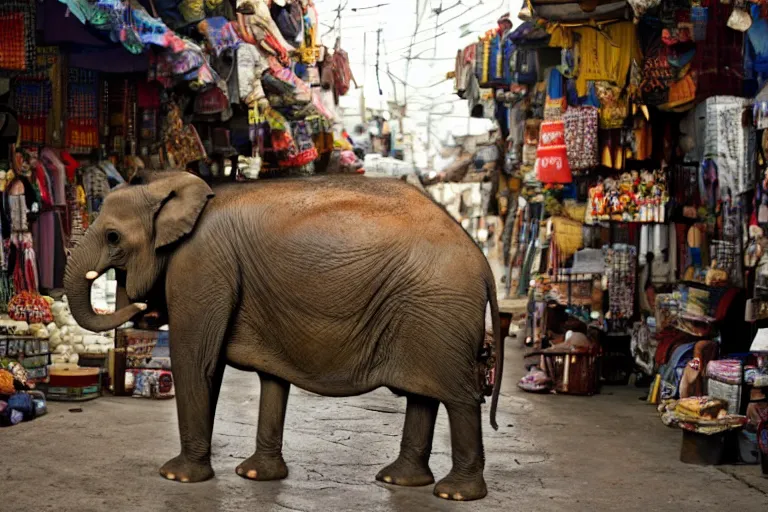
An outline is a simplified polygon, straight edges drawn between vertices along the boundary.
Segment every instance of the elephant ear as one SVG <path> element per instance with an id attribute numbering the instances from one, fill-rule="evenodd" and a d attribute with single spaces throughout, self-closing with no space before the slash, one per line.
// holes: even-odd
<path id="1" fill-rule="evenodd" d="M 201 179 L 187 172 L 169 172 L 154 176 L 147 186 L 154 206 L 154 246 L 156 250 L 174 243 L 191 233 L 195 226 L 201 213 L 209 200 L 214 194 L 210 187 Z"/>

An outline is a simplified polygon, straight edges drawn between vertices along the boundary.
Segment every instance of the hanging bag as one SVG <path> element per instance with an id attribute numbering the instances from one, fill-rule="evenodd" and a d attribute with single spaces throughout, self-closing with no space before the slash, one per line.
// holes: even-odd
<path id="1" fill-rule="evenodd" d="M 353 82 L 358 87 L 351 70 L 347 52 L 340 48 L 340 41 L 337 39 L 332 59 L 332 65 L 334 81 L 334 91 L 337 96 L 342 96 L 346 95 L 350 87 L 350 82 Z"/>
<path id="2" fill-rule="evenodd" d="M 562 119 L 562 115 L 567 106 L 563 83 L 563 77 L 559 70 L 553 68 L 550 72 L 547 82 L 547 94 L 544 109 L 544 119 L 549 121 Z"/>
<path id="3" fill-rule="evenodd" d="M 537 50 L 528 48 L 517 48 L 513 54 L 511 65 L 513 74 L 512 78 L 514 83 L 532 85 L 537 83 L 538 79 L 538 55 Z"/>
<path id="4" fill-rule="evenodd" d="M 581 106 L 569 106 L 563 116 L 565 131 L 565 144 L 570 165 L 572 170 L 583 170 L 596 167 L 598 163 L 598 141 L 597 137 L 598 131 L 598 103 L 594 87 L 591 87 L 589 96 L 585 104 Z"/>
<path id="5" fill-rule="evenodd" d="M 547 121 L 541 123 L 539 142 L 536 154 L 536 173 L 538 180 L 545 184 L 556 183 L 572 183 L 572 176 L 565 144 L 564 121 Z"/>

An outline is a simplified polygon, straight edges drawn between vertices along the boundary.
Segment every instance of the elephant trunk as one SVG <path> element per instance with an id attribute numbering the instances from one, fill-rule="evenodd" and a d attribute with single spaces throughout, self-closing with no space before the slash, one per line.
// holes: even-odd
<path id="1" fill-rule="evenodd" d="M 122 308 L 110 314 L 101 315 L 94 311 L 91 302 L 91 287 L 94 280 L 108 270 L 101 262 L 102 248 L 91 231 L 84 237 L 68 260 L 65 273 L 64 284 L 69 302 L 69 306 L 74 318 L 81 327 L 94 332 L 101 332 L 114 329 L 127 322 L 146 308 L 146 304 L 132 304 Z"/>

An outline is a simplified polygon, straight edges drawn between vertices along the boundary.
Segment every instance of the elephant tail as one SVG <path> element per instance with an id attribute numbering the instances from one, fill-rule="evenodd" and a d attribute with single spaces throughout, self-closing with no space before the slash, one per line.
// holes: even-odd
<path id="1" fill-rule="evenodd" d="M 496 419 L 496 415 L 502 379 L 504 359 L 504 341 L 501 335 L 499 309 L 495 283 L 492 271 L 490 269 L 486 278 L 486 285 L 491 313 L 493 336 L 496 349 L 496 356 L 494 376 L 494 385 L 492 395 L 490 414 L 490 422 L 493 429 L 498 431 L 498 425 Z"/>

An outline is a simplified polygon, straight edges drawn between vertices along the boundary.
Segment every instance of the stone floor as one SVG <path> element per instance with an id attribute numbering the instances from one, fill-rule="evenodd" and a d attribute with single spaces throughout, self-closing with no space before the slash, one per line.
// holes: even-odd
<path id="1" fill-rule="evenodd" d="M 322 398 L 294 388 L 289 403 L 284 449 L 291 475 L 282 482 L 260 483 L 244 480 L 234 473 L 235 466 L 253 452 L 260 385 L 255 375 L 227 370 L 213 440 L 215 479 L 201 484 L 181 484 L 163 480 L 157 473 L 158 466 L 179 452 L 174 401 L 154 401 L 126 398 L 104 398 L 82 404 L 83 413 L 69 412 L 70 404 L 51 403 L 48 416 L 0 432 L 0 510 L 113 511 L 370 511 L 588 511 L 601 510 L 674 511 L 699 509 L 764 510 L 768 501 L 768 481 L 755 466 L 717 468 L 689 466 L 679 462 L 680 433 L 662 426 L 652 407 L 637 399 L 643 391 L 631 388 L 610 388 L 595 397 L 544 396 L 521 393 L 514 384 L 522 373 L 520 351 L 510 338 L 500 411 L 500 430 L 485 429 L 487 499 L 472 503 L 448 503 L 432 496 L 431 487 L 412 489 L 388 487 L 374 482 L 374 474 L 397 455 L 405 402 L 384 391 L 347 399 Z M 431 467 L 438 478 L 449 471 L 450 453 L 447 417 L 440 409 Z"/>

